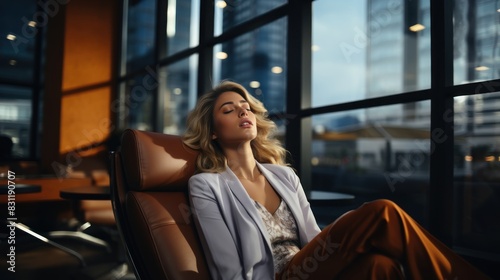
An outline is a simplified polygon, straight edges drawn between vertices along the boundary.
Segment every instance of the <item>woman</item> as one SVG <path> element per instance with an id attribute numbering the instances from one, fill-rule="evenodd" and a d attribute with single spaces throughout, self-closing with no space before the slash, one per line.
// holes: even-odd
<path id="1" fill-rule="evenodd" d="M 188 146 L 200 152 L 196 163 L 199 173 L 190 178 L 189 188 L 194 217 L 213 279 L 402 279 L 406 276 L 412 279 L 488 279 L 483 274 L 467 263 L 423 229 L 395 204 L 387 200 L 378 200 L 367 203 L 355 210 L 348 212 L 321 231 L 316 222 L 298 177 L 285 162 L 286 152 L 272 136 L 276 125 L 267 118 L 266 109 L 239 84 L 227 80 L 200 98 L 196 107 L 189 115 L 184 141 Z"/>

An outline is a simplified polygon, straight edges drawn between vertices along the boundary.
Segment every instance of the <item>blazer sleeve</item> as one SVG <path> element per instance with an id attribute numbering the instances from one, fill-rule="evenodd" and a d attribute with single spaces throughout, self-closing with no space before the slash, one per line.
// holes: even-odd
<path id="1" fill-rule="evenodd" d="M 301 245 L 304 245 L 310 241 L 321 231 L 317 223 L 314 215 L 310 206 L 310 204 L 306 196 L 302 185 L 300 179 L 292 169 L 289 169 L 289 175 L 291 176 L 291 180 L 296 192 L 304 222 L 304 230 L 307 240 Z"/>
<path id="2" fill-rule="evenodd" d="M 218 201 L 213 188 L 214 181 L 211 186 L 204 176 L 195 176 L 189 179 L 189 192 L 193 213 L 193 217 L 197 227 L 207 259 L 212 279 L 244 279 L 242 266 L 240 257 L 236 243 L 231 234 L 222 211 L 222 206 Z"/>

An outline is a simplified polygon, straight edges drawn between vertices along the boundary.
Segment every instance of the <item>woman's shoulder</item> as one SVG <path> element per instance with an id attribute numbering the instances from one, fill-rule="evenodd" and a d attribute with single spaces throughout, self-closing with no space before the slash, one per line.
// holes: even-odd
<path id="1" fill-rule="evenodd" d="M 218 179 L 216 178 L 221 174 L 217 173 L 205 172 L 200 172 L 202 173 L 197 173 L 193 175 L 189 178 L 189 182 L 202 181 L 210 181 Z"/>
<path id="2" fill-rule="evenodd" d="M 284 165 L 272 164 L 262 164 L 262 167 L 272 174 L 277 181 L 273 181 L 275 182 L 279 181 L 285 183 L 285 186 L 289 186 L 292 190 L 296 191 L 298 186 L 300 185 L 300 180 L 292 167 Z"/>
<path id="3" fill-rule="evenodd" d="M 276 164 L 266 163 L 262 164 L 263 167 L 277 175 L 286 176 L 291 176 L 295 175 L 295 173 L 293 169 L 289 166 Z"/>
<path id="4" fill-rule="evenodd" d="M 198 173 L 191 176 L 188 181 L 188 189 L 190 194 L 207 195 L 211 195 L 219 186 L 218 182 L 218 178 L 219 174 L 217 173 L 212 173 L 204 172 L 202 173 Z"/>

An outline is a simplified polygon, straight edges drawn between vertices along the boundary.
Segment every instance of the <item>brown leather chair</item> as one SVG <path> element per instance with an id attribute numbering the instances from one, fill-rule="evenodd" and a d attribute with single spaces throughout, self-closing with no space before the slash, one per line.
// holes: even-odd
<path id="1" fill-rule="evenodd" d="M 111 152 L 111 188 L 113 207 L 118 228 L 128 253 L 129 260 L 138 279 L 210 279 L 209 272 L 191 215 L 187 190 L 187 181 L 194 172 L 194 163 L 197 153 L 183 145 L 180 136 L 126 129 L 122 136 L 122 143 L 119 151 Z"/>

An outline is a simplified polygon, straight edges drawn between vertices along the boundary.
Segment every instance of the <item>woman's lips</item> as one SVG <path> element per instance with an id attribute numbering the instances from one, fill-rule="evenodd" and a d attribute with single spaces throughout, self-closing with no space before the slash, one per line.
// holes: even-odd
<path id="1" fill-rule="evenodd" d="M 240 123 L 240 127 L 249 127 L 253 125 L 253 123 L 249 120 L 242 120 Z"/>

